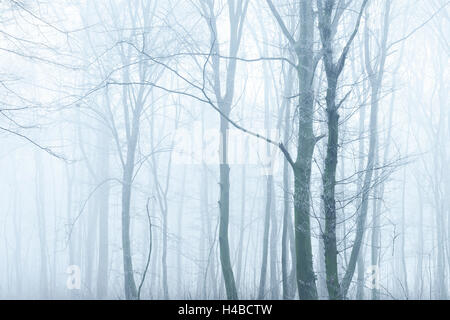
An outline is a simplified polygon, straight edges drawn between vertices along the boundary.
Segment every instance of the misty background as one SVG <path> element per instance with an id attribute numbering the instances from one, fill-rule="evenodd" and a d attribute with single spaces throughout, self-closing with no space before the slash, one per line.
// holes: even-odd
<path id="1" fill-rule="evenodd" d="M 439 299 L 449 298 L 450 274 L 450 122 L 448 58 L 449 5 L 447 0 L 148 0 L 50 1 L 6 0 L 0 4 L 0 299 Z"/>

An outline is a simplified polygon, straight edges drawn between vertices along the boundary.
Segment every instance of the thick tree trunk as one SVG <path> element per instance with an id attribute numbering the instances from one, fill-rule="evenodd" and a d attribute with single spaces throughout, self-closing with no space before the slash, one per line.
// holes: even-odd
<path id="1" fill-rule="evenodd" d="M 299 106 L 298 110 L 299 120 L 297 147 L 297 155 L 295 163 L 290 160 L 294 173 L 294 208 L 295 264 L 299 299 L 312 300 L 318 298 L 313 264 L 311 240 L 310 211 L 310 187 L 312 158 L 316 139 L 313 132 L 314 96 L 313 83 L 315 71 L 314 38 L 314 16 L 312 0 L 299 0 L 299 38 L 297 42 L 287 28 L 272 2 L 267 0 L 269 6 L 284 34 L 288 38 L 292 50 L 294 50 L 298 60 L 298 66 L 297 70 L 299 81 Z"/>
<path id="2" fill-rule="evenodd" d="M 338 148 L 339 117 L 335 103 L 337 78 L 333 75 L 327 75 L 328 81 L 327 98 L 327 109 L 328 139 L 323 178 L 323 198 L 325 214 L 325 230 L 323 235 L 325 254 L 325 260 L 327 284 L 329 298 L 333 300 L 342 298 L 338 277 L 337 258 L 336 225 L 336 208 L 335 197 L 336 175 Z"/>
<path id="3" fill-rule="evenodd" d="M 284 160 L 283 173 L 283 201 L 284 205 L 283 214 L 282 240 L 281 251 L 282 280 L 283 300 L 292 299 L 292 293 L 288 270 L 289 262 L 288 233 L 288 225 L 289 227 L 288 219 L 290 219 L 290 209 L 291 196 L 289 193 L 290 186 L 289 181 L 289 174 L 290 170 L 287 160 Z"/>
<path id="4" fill-rule="evenodd" d="M 317 292 L 316 281 L 313 265 L 311 238 L 310 213 L 310 191 L 312 158 L 316 141 L 313 131 L 314 95 L 313 88 L 314 66 L 314 55 L 313 51 L 314 39 L 314 27 L 313 8 L 311 0 L 302 0 L 300 3 L 300 29 L 299 48 L 297 48 L 297 52 L 299 63 L 298 73 L 299 81 L 299 123 L 297 155 L 294 171 L 294 218 L 296 252 L 297 286 L 300 299 L 310 300 L 318 298 Z"/>

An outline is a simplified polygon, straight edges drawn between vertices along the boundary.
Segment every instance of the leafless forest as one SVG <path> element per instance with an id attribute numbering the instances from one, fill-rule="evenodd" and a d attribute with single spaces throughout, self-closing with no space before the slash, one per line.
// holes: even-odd
<path id="1" fill-rule="evenodd" d="M 450 295 L 450 203 L 449 0 L 2 0 L 0 6 L 0 299 L 448 299 Z"/>

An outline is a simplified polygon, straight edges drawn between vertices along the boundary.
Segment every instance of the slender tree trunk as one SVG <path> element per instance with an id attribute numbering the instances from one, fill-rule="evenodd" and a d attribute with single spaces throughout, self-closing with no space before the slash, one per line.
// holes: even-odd
<path id="1" fill-rule="evenodd" d="M 207 240 L 207 245 L 205 275 L 203 284 L 204 286 L 204 295 L 206 299 L 208 296 L 208 275 L 210 279 L 213 298 L 218 298 L 217 279 L 215 257 L 215 242 L 213 236 L 214 232 L 212 228 L 212 224 L 209 209 L 209 194 L 208 167 L 203 158 L 203 160 L 201 171 L 201 176 L 202 176 L 200 188 L 201 195 L 200 200 L 201 213 L 205 220 L 205 237 Z M 205 150 L 205 126 L 204 111 L 202 111 L 202 150 Z"/>
<path id="2" fill-rule="evenodd" d="M 265 216 L 264 220 L 263 243 L 262 262 L 261 269 L 259 287 L 258 295 L 258 299 L 263 299 L 265 296 L 265 287 L 267 275 L 267 264 L 268 256 L 269 240 L 270 218 L 271 209 L 272 193 L 272 186 L 273 176 L 268 174 L 266 181 L 266 188 L 267 192 L 266 195 Z"/>
<path id="3" fill-rule="evenodd" d="M 418 251 L 417 267 L 416 276 L 416 286 L 415 291 L 418 296 L 418 300 L 422 298 L 424 284 L 423 279 L 423 265 L 424 247 L 423 243 L 424 241 L 423 224 L 424 220 L 423 211 L 423 200 L 422 191 L 419 187 L 419 183 L 417 181 L 418 193 L 419 208 L 418 235 L 417 243 Z"/>
<path id="4" fill-rule="evenodd" d="M 183 240 L 183 218 L 185 210 L 184 209 L 185 188 L 186 182 L 185 184 L 186 178 L 186 166 L 183 166 L 182 180 L 181 185 L 181 194 L 180 192 L 181 197 L 178 209 L 178 215 L 177 234 L 178 238 L 177 247 L 177 257 L 176 261 L 177 265 L 177 290 L 179 296 L 182 291 L 183 283 L 182 274 L 182 270 Z M 201 223 L 203 229 L 203 219 L 200 219 Z M 200 288 L 201 281 L 199 281 L 198 285 Z M 200 294 L 201 290 L 197 290 L 198 294 Z M 204 243 L 204 241 L 201 242 Z"/>
<path id="5" fill-rule="evenodd" d="M 358 274 L 357 275 L 357 288 L 356 299 L 359 300 L 364 300 L 365 296 L 364 294 L 365 278 L 365 264 L 364 257 L 365 251 L 364 253 L 364 248 L 361 248 L 361 250 L 360 254 L 358 258 L 357 267 Z"/>
<path id="6" fill-rule="evenodd" d="M 97 280 L 97 298 L 101 299 L 106 297 L 108 293 L 108 278 L 109 256 L 108 244 L 109 240 L 109 203 L 110 187 L 108 183 L 104 183 L 98 191 L 99 193 L 99 241 L 98 267 Z M 105 135 L 102 135 L 102 141 L 101 146 L 103 146 L 99 160 L 98 166 L 101 179 L 100 183 L 108 179 L 109 171 L 109 142 Z"/>
<path id="7" fill-rule="evenodd" d="M 122 236 L 123 256 L 124 278 L 125 293 L 126 299 L 135 299 L 137 296 L 137 291 L 133 273 L 133 268 L 131 252 L 130 233 L 130 211 L 131 189 L 131 184 L 133 167 L 129 162 L 124 171 L 123 177 L 122 200 Z"/>
<path id="8" fill-rule="evenodd" d="M 370 136 L 368 157 L 362 189 L 362 195 L 360 209 L 357 218 L 356 235 L 350 258 L 349 265 L 345 273 L 342 283 L 342 290 L 343 296 L 346 296 L 354 273 L 356 264 L 364 236 L 369 202 L 369 195 L 371 187 L 375 161 L 375 156 L 378 145 L 378 122 L 379 96 L 379 92 L 382 84 L 387 53 L 387 43 L 390 19 L 390 0 L 386 0 L 385 8 L 380 52 L 376 71 L 372 66 L 370 51 L 368 26 L 366 20 L 364 41 L 365 49 L 365 64 L 371 87 L 371 105 L 369 131 Z"/>
<path id="9" fill-rule="evenodd" d="M 279 299 L 279 295 L 278 264 L 277 241 L 278 237 L 278 226 L 276 214 L 275 201 L 276 198 L 273 183 L 273 177 L 272 180 L 272 190 L 271 195 L 272 199 L 271 204 L 271 223 L 270 246 L 270 255 L 269 253 L 270 261 L 270 277 L 271 299 L 274 300 Z"/>
<path id="10" fill-rule="evenodd" d="M 401 267 L 402 279 L 404 294 L 406 299 L 410 299 L 409 298 L 408 277 L 406 264 L 405 247 L 406 230 L 405 226 L 406 222 L 406 215 L 405 217 L 406 211 L 406 169 L 404 169 L 403 181 L 402 186 L 402 202 L 401 225 L 400 249 L 401 257 L 400 255 L 401 263 Z"/>
<path id="11" fill-rule="evenodd" d="M 220 176 L 220 196 L 219 205 L 220 209 L 219 226 L 219 245 L 222 270 L 228 299 L 231 300 L 235 300 L 238 298 L 236 286 L 230 258 L 230 253 L 228 236 L 229 216 L 229 201 L 230 181 L 229 183 L 230 169 L 227 159 L 228 129 L 228 123 L 225 119 L 221 118 L 221 153 Z"/>
<path id="12" fill-rule="evenodd" d="M 21 237 L 22 233 L 21 216 L 20 211 L 17 210 L 17 192 L 14 195 L 14 214 L 13 221 L 14 225 L 15 241 L 15 251 L 14 255 L 15 259 L 15 269 L 16 289 L 16 293 L 19 298 L 22 294 L 22 268 L 21 264 L 22 254 L 22 241 Z M 16 177 L 14 177 L 14 183 L 18 183 Z M 13 168 L 16 170 L 16 167 Z"/>
<path id="13" fill-rule="evenodd" d="M 368 162 L 365 171 L 365 175 L 362 190 L 362 196 L 359 214 L 357 218 L 356 237 L 352 250 L 348 267 L 345 274 L 342 285 L 344 296 L 347 293 L 355 268 L 364 235 L 367 213 L 368 212 L 369 196 L 374 168 L 376 147 L 377 147 L 377 128 L 378 106 L 378 88 L 373 86 L 372 90 L 370 128 L 370 136 L 369 147 Z"/>
<path id="14" fill-rule="evenodd" d="M 89 298 L 93 296 L 92 289 L 92 279 L 94 264 L 94 256 L 97 244 L 96 239 L 97 233 L 98 213 L 98 193 L 93 195 L 91 201 L 89 201 L 87 213 L 86 226 L 87 231 L 86 240 L 84 247 L 85 258 L 84 269 L 83 276 L 84 274 L 84 286 L 86 289 L 86 294 Z M 96 186 L 97 182 L 96 178 L 91 175 L 90 174 L 89 179 L 92 185 Z"/>
<path id="15" fill-rule="evenodd" d="M 167 257 L 168 237 L 167 216 L 167 212 L 166 210 L 163 214 L 163 231 L 162 229 L 163 235 L 162 261 L 163 281 L 163 287 L 164 297 L 166 300 L 169 299 L 168 279 L 167 270 Z"/>
<path id="16" fill-rule="evenodd" d="M 36 174 L 36 183 L 35 187 L 36 197 L 36 206 L 38 225 L 39 246 L 40 254 L 40 294 L 42 299 L 46 299 L 49 298 L 48 280 L 48 266 L 47 255 L 48 251 L 47 247 L 46 226 L 46 222 L 44 208 L 44 182 L 42 178 L 42 166 L 41 157 L 39 153 L 35 153 L 36 163 L 36 168 L 35 166 Z"/>
<path id="17" fill-rule="evenodd" d="M 242 181 L 241 188 L 241 215 L 240 224 L 239 241 L 238 243 L 242 245 L 239 247 L 237 260 L 236 285 L 239 287 L 241 283 L 242 263 L 243 248 L 242 246 L 244 239 L 245 224 L 246 204 L 246 167 L 247 167 L 244 163 L 242 166 L 242 172 L 241 177 Z M 246 138 L 245 143 L 245 150 L 248 150 L 248 138 Z"/>
<path id="18" fill-rule="evenodd" d="M 229 125 L 228 121 L 230 114 L 234 96 L 237 59 L 231 59 L 227 62 L 226 73 L 226 89 L 223 95 L 221 88 L 222 85 L 220 69 L 221 65 L 219 56 L 220 54 L 220 47 L 218 43 L 218 32 L 215 9 L 215 5 L 213 1 L 208 1 L 202 4 L 202 10 L 210 31 L 210 42 L 213 50 L 212 63 L 214 79 L 213 87 L 220 112 L 226 117 L 220 116 L 220 147 L 219 151 L 220 155 L 220 193 L 219 206 L 220 210 L 219 223 L 219 240 L 220 258 L 222 270 L 228 300 L 237 300 L 238 297 L 234 275 L 231 262 L 228 233 L 229 223 L 230 191 L 230 168 L 228 162 L 228 133 Z M 228 3 L 230 29 L 229 34 L 230 38 L 228 52 L 228 57 L 236 57 L 238 53 L 241 40 L 243 28 L 249 1 L 241 1 L 229 0 Z"/>
<path id="19" fill-rule="evenodd" d="M 374 189 L 374 195 L 372 203 L 373 203 L 372 214 L 373 212 L 372 219 L 372 223 L 371 246 L 371 264 L 373 268 L 379 268 L 379 260 L 378 262 L 379 254 L 379 249 L 380 243 L 379 245 L 380 231 L 380 215 L 381 209 L 378 207 L 382 204 L 378 199 L 381 195 L 381 191 L 378 190 L 381 189 L 381 186 L 376 186 Z M 379 289 L 375 286 L 373 286 L 371 291 L 372 293 L 372 300 L 379 300 Z M 375 174 L 375 180 L 376 182 L 379 178 L 378 170 Z M 377 153 L 377 159 L 378 157 L 378 151 Z M 378 159 L 376 162 L 378 163 Z"/>
<path id="20" fill-rule="evenodd" d="M 359 199 L 361 199 L 362 188 L 363 180 L 364 156 L 365 154 L 364 150 L 365 146 L 364 134 L 365 128 L 365 106 L 361 106 L 359 111 L 360 115 L 359 122 L 359 147 L 358 154 L 359 158 L 358 173 L 358 177 L 357 194 Z M 360 300 L 364 299 L 364 281 L 365 277 L 364 258 L 364 254 L 365 253 L 361 252 L 358 261 L 358 268 L 357 291 L 357 299 Z M 358 204 L 360 206 L 360 200 Z"/>
<path id="21" fill-rule="evenodd" d="M 130 231 L 130 220 L 131 192 L 134 168 L 135 154 L 137 142 L 137 137 L 139 129 L 139 122 L 135 115 L 135 120 L 133 124 L 133 133 L 127 145 L 127 154 L 125 166 L 123 171 L 122 186 L 122 237 L 123 257 L 124 279 L 125 295 L 126 299 L 137 299 L 137 290 L 134 277 L 131 248 Z"/>
<path id="22" fill-rule="evenodd" d="M 293 299 L 292 285 L 288 274 L 289 252 L 288 243 L 289 229 L 292 228 L 291 219 L 291 210 L 290 177 L 290 168 L 287 159 L 284 157 L 283 166 L 283 205 L 284 203 L 283 214 L 282 239 L 281 247 L 282 246 L 281 254 L 283 295 L 283 299 Z M 291 127 L 290 102 L 286 99 L 285 104 L 284 139 L 284 145 L 288 148 Z M 286 82 L 287 87 L 285 96 L 288 97 L 291 95 L 292 73 L 289 72 Z M 292 254 L 292 262 L 295 262 L 295 256 Z"/>
<path id="23" fill-rule="evenodd" d="M 342 299 L 338 276 L 337 259 L 336 226 L 336 205 L 335 198 L 336 172 L 338 149 L 339 116 L 335 102 L 336 96 L 336 90 L 337 78 L 334 73 L 327 72 L 328 85 L 326 101 L 327 101 L 327 113 L 328 135 L 327 151 L 325 161 L 325 165 L 323 177 L 323 196 L 325 215 L 325 230 L 323 236 L 325 252 L 325 261 L 329 299 Z"/>

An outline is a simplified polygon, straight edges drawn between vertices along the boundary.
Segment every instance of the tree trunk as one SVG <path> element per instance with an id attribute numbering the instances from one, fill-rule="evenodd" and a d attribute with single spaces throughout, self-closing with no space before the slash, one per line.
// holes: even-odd
<path id="1" fill-rule="evenodd" d="M 39 244 L 40 258 L 40 273 L 39 271 L 40 279 L 40 294 L 43 300 L 49 298 L 48 279 L 47 243 L 46 236 L 46 222 L 44 208 L 44 194 L 43 190 L 44 186 L 44 182 L 42 178 L 42 165 L 40 153 L 36 153 L 35 156 L 36 160 L 35 164 L 36 180 L 35 190 L 36 194 L 36 208 L 37 212 Z"/>
<path id="2" fill-rule="evenodd" d="M 390 10 L 390 0 L 386 0 L 383 25 L 383 31 L 379 56 L 376 70 L 373 69 L 371 59 L 369 41 L 369 32 L 366 20 L 364 41 L 365 49 L 365 64 L 371 87 L 371 105 L 369 131 L 370 136 L 368 158 L 362 190 L 362 196 L 360 208 L 357 218 L 356 235 L 350 258 L 349 265 L 344 276 L 342 283 L 342 292 L 345 297 L 348 290 L 352 279 L 365 231 L 366 221 L 367 216 L 369 199 L 368 199 L 371 187 L 374 168 L 376 150 L 378 146 L 378 121 L 379 93 L 383 78 L 385 65 L 387 54 L 387 41 L 389 28 Z"/>
<path id="3" fill-rule="evenodd" d="M 99 239 L 98 237 L 99 245 L 98 263 L 97 284 L 97 298 L 100 299 L 107 297 L 108 287 L 108 278 L 109 256 L 108 248 L 109 236 L 109 203 L 110 187 L 108 183 L 104 183 L 98 191 L 99 193 L 98 200 L 99 198 Z M 108 179 L 109 169 L 109 140 L 103 133 L 102 135 L 100 146 L 102 146 L 98 163 L 99 175 L 100 179 L 99 184 Z"/>
<path id="4" fill-rule="evenodd" d="M 291 220 L 291 206 L 290 183 L 290 168 L 287 159 L 284 157 L 283 166 L 283 201 L 284 205 L 283 212 L 282 238 L 281 247 L 282 281 L 283 295 L 283 299 L 293 299 L 294 294 L 292 291 L 292 285 L 290 282 L 288 271 L 289 254 L 288 241 L 289 231 L 292 227 Z M 291 128 L 290 121 L 290 102 L 286 100 L 285 103 L 284 138 L 284 145 L 288 148 Z M 291 96 L 291 89 L 292 79 L 291 72 L 289 72 L 286 83 L 288 87 L 285 92 L 286 92 L 285 96 L 287 97 Z M 295 255 L 292 255 L 292 262 L 295 262 Z"/>
<path id="5" fill-rule="evenodd" d="M 239 248 L 237 260 L 237 267 L 236 286 L 240 286 L 241 282 L 242 266 L 242 260 L 243 250 L 242 246 L 244 239 L 245 224 L 246 204 L 246 166 L 244 163 L 242 166 L 242 173 L 241 177 L 242 181 L 241 188 L 241 217 L 240 221 L 239 244 L 242 244 Z M 246 146 L 245 150 L 248 150 L 248 137 L 245 141 L 245 146 Z"/>
<path id="6" fill-rule="evenodd" d="M 323 235 L 325 254 L 325 260 L 327 284 L 329 298 L 333 300 L 342 298 L 341 293 L 338 276 L 337 259 L 336 226 L 336 207 L 335 198 L 336 172 L 338 149 L 338 141 L 339 117 L 335 103 L 336 93 L 336 87 L 337 79 L 334 74 L 327 72 L 328 84 L 327 95 L 326 99 L 327 103 L 327 111 L 328 139 L 323 178 L 323 198 L 325 214 L 325 230 Z"/>
<path id="7" fill-rule="evenodd" d="M 219 228 L 219 245 L 222 270 L 228 299 L 230 300 L 234 300 L 238 299 L 237 291 L 233 272 L 231 263 L 228 237 L 229 215 L 229 196 L 230 184 L 229 182 L 230 168 L 227 161 L 228 123 L 224 118 L 221 118 L 221 153 L 220 176 L 220 196 L 219 205 L 220 209 Z"/>
<path id="8" fill-rule="evenodd" d="M 177 247 L 177 256 L 176 260 L 177 268 L 177 290 L 179 296 L 182 291 L 183 283 L 182 274 L 181 269 L 182 271 L 183 239 L 183 228 L 184 206 L 185 191 L 186 171 L 186 166 L 183 166 L 182 180 L 181 185 L 181 191 L 180 193 L 181 197 L 178 209 L 177 238 L 178 236 Z M 203 219 L 200 219 L 201 223 L 203 229 Z M 201 290 L 197 290 L 197 294 L 200 294 Z M 198 286 L 200 288 L 201 281 L 199 281 Z M 201 242 L 204 243 L 204 241 Z"/>
<path id="9" fill-rule="evenodd" d="M 422 191 L 419 186 L 420 186 L 419 180 L 416 183 L 417 186 L 419 206 L 419 216 L 418 227 L 419 229 L 418 234 L 417 245 L 418 249 L 417 268 L 416 274 L 415 291 L 419 300 L 422 298 L 423 290 L 423 264 L 424 248 L 423 241 L 424 243 L 423 222 L 423 195 Z"/>
<path id="10" fill-rule="evenodd" d="M 313 131 L 314 95 L 313 87 L 314 69 L 314 55 L 313 51 L 314 39 L 314 29 L 313 6 L 311 0 L 302 0 L 300 3 L 300 26 L 299 47 L 297 51 L 299 63 L 298 73 L 299 81 L 299 123 L 297 155 L 294 171 L 294 217 L 296 252 L 297 286 L 300 299 L 309 300 L 318 299 L 316 281 L 313 265 L 311 238 L 310 215 L 310 191 L 312 158 L 316 141 Z"/>
<path id="11" fill-rule="evenodd" d="M 363 181 L 364 158 L 365 154 L 364 150 L 365 148 L 364 132 L 365 130 L 365 105 L 361 106 L 359 111 L 360 115 L 359 122 L 359 146 L 358 155 L 359 157 L 358 174 L 357 193 L 359 201 L 358 206 L 360 205 Z M 364 258 L 364 254 L 365 253 L 361 252 L 358 259 L 358 268 L 357 291 L 357 299 L 360 300 L 364 299 L 364 281 L 365 277 Z"/>
<path id="12" fill-rule="evenodd" d="M 228 299 L 233 300 L 238 299 L 236 284 L 232 268 L 228 236 L 229 218 L 230 168 L 228 162 L 228 121 L 230 114 L 234 95 L 237 60 L 233 59 L 227 60 L 226 73 L 226 90 L 223 95 L 221 88 L 222 86 L 220 68 L 220 47 L 217 40 L 218 34 L 216 16 L 213 0 L 202 4 L 202 10 L 210 31 L 210 41 L 213 54 L 212 59 L 212 63 L 214 79 L 213 88 L 220 111 L 226 117 L 220 116 L 220 183 L 220 194 L 219 205 L 220 209 L 219 226 L 219 238 L 220 258 L 227 296 Z M 242 32 L 249 1 L 241 1 L 229 0 L 229 34 L 230 38 L 229 42 L 228 53 L 228 57 L 236 57 L 241 43 Z"/>
<path id="13" fill-rule="evenodd" d="M 134 168 L 135 150 L 136 150 L 138 127 L 138 121 L 134 121 L 134 128 L 133 133 L 128 142 L 127 155 L 125 166 L 123 171 L 122 186 L 122 237 L 123 257 L 124 279 L 125 296 L 127 300 L 137 298 L 137 290 L 134 277 L 134 272 L 133 268 L 130 238 L 130 216 L 131 194 L 132 181 Z"/>
<path id="14" fill-rule="evenodd" d="M 373 204 L 372 213 L 373 211 L 372 221 L 371 247 L 371 264 L 373 268 L 379 268 L 379 263 L 378 259 L 379 255 L 379 249 L 380 243 L 379 245 L 380 229 L 380 214 L 381 210 L 380 208 L 381 204 L 378 199 L 381 195 L 381 191 L 378 190 L 382 187 L 375 186 L 374 191 Z M 372 300 L 379 300 L 379 289 L 374 285 L 372 288 Z M 375 174 L 375 180 L 376 182 L 379 178 L 378 170 Z M 378 273 L 376 276 L 379 277 Z"/>
<path id="15" fill-rule="evenodd" d="M 270 218 L 271 211 L 272 191 L 272 186 L 273 176 L 269 174 L 266 180 L 266 195 L 265 216 L 264 223 L 263 240 L 263 244 L 262 261 L 259 286 L 258 299 L 263 299 L 265 296 L 265 287 L 267 275 L 267 264 L 268 256 L 269 240 Z"/>

